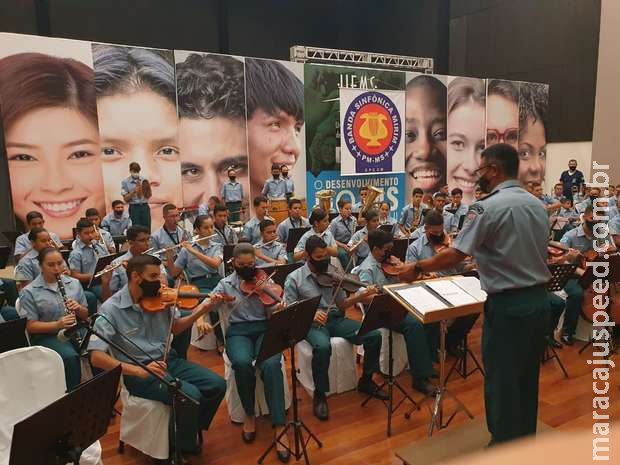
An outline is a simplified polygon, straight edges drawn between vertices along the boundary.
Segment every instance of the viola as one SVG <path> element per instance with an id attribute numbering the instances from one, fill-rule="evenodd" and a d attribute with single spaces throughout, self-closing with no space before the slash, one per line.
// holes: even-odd
<path id="1" fill-rule="evenodd" d="M 153 313 L 166 310 L 170 306 L 175 305 L 182 309 L 192 309 L 196 307 L 202 299 L 209 298 L 211 294 L 200 292 L 197 286 L 189 284 L 183 285 L 178 288 L 171 288 L 165 287 L 161 288 L 157 296 L 153 297 L 143 297 L 140 302 L 141 306 L 144 311 Z M 234 300 L 234 297 L 224 294 L 224 300 L 230 302 Z"/>
<path id="2" fill-rule="evenodd" d="M 393 277 L 397 277 L 403 265 L 403 263 L 398 257 L 391 255 L 389 258 L 382 262 L 381 266 L 383 271 L 386 276 Z"/>
<path id="3" fill-rule="evenodd" d="M 325 287 L 339 286 L 348 293 L 353 293 L 363 287 L 368 287 L 368 284 L 362 282 L 357 279 L 355 275 L 347 273 L 340 273 L 334 266 L 330 264 L 327 271 L 323 273 L 318 273 L 316 274 L 318 286 Z"/>
<path id="4" fill-rule="evenodd" d="M 262 304 L 269 307 L 282 302 L 283 292 L 283 288 L 278 284 L 271 281 L 271 277 L 275 274 L 275 272 L 269 275 L 263 270 L 258 269 L 253 280 L 242 280 L 240 284 L 240 290 L 247 296 L 254 294 L 258 296 Z"/>

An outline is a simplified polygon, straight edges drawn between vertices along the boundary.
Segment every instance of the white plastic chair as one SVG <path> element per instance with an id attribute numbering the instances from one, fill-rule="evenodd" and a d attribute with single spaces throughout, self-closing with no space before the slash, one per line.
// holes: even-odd
<path id="1" fill-rule="evenodd" d="M 242 423 L 245 417 L 245 413 L 238 393 L 234 370 L 225 350 L 223 356 L 225 369 L 224 376 L 227 385 L 225 397 L 230 418 L 234 423 Z M 264 387 L 260 371 L 256 369 L 255 408 L 255 412 L 256 416 L 268 415 L 270 412 L 265 398 Z M 289 409 L 291 402 L 291 397 L 287 378 L 284 355 L 281 360 L 281 366 L 283 377 L 285 404 L 285 409 Z M 224 337 L 225 337 L 228 326 L 228 313 L 223 307 L 220 313 L 220 320 Z"/>
<path id="2" fill-rule="evenodd" d="M 62 358 L 54 350 L 38 346 L 17 349 L 0 354 L 0 412 L 0 465 L 5 465 L 9 463 L 11 442 L 14 425 L 65 395 L 66 387 Z M 97 441 L 84 451 L 80 460 L 80 465 L 102 465 L 100 443 Z"/>

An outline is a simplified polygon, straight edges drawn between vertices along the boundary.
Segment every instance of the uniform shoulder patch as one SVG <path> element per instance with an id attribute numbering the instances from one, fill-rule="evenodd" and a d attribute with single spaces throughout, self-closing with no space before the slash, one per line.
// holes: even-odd
<path id="1" fill-rule="evenodd" d="M 468 212 L 468 216 L 473 213 L 474 215 L 481 214 L 484 212 L 484 207 L 478 202 L 476 202 L 469 207 Z"/>

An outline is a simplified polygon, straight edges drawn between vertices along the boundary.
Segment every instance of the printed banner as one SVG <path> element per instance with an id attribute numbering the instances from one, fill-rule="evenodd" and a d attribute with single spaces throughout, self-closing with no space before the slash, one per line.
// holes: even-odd
<path id="1" fill-rule="evenodd" d="M 342 176 L 404 172 L 403 119 L 405 103 L 405 91 L 381 91 L 340 88 L 341 145 L 341 172 Z"/>

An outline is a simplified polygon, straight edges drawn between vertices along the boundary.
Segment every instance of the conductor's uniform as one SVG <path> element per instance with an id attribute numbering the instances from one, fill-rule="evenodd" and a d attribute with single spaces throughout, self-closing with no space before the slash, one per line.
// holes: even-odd
<path id="1" fill-rule="evenodd" d="M 485 406 L 488 428 L 492 435 L 491 443 L 502 442 L 536 432 L 540 359 L 544 345 L 545 327 L 549 317 L 549 295 L 546 286 L 550 276 L 547 266 L 548 215 L 540 201 L 523 189 L 517 180 L 507 180 L 498 185 L 488 196 L 472 205 L 469 210 L 461 232 L 454 242 L 453 247 L 463 253 L 474 257 L 478 263 L 481 285 L 488 295 L 484 308 L 482 352 L 486 372 L 485 381 Z"/>

